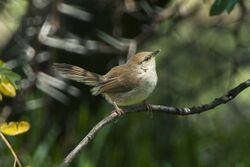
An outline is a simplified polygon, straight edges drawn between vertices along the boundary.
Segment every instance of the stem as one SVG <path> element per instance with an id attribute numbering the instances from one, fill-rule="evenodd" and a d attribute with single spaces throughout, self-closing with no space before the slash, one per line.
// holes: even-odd
<path id="1" fill-rule="evenodd" d="M 14 161 L 13 167 L 16 167 L 17 162 L 15 158 Z"/>
<path id="2" fill-rule="evenodd" d="M 22 167 L 21 161 L 19 159 L 17 155 L 11 145 L 7 139 L 2 133 L 1 131 L 0 134 L 0 135 L 2 139 L 7 146 L 11 152 L 13 156 L 19 167 Z"/>

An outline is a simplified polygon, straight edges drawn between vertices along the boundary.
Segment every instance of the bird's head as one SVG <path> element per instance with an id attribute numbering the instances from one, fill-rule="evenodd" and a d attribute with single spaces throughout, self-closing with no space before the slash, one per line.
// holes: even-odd
<path id="1" fill-rule="evenodd" d="M 128 61 L 127 64 L 132 65 L 145 67 L 143 68 L 155 68 L 155 56 L 159 54 L 160 52 L 160 50 L 157 50 L 153 52 L 140 52 L 131 57 Z"/>

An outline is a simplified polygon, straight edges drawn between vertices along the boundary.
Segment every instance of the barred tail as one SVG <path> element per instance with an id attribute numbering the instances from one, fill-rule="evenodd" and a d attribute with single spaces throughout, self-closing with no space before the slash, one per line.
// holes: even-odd
<path id="1" fill-rule="evenodd" d="M 104 77 L 98 74 L 90 72 L 77 66 L 69 65 L 70 64 L 58 63 L 54 63 L 52 67 L 59 75 L 67 79 L 73 80 L 78 82 L 82 82 L 87 85 L 92 86 L 98 86 L 99 83 L 103 81 L 104 81 Z"/>

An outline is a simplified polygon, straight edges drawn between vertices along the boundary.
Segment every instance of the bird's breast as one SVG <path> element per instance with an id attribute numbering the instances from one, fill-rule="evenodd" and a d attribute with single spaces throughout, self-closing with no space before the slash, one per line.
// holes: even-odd
<path id="1" fill-rule="evenodd" d="M 127 92 L 117 93 L 108 94 L 108 98 L 106 97 L 107 99 L 110 98 L 109 100 L 116 102 L 118 106 L 126 106 L 135 104 L 139 103 L 143 101 L 151 94 L 155 87 L 157 83 L 157 75 L 155 70 L 149 70 L 145 71 L 140 71 L 136 74 L 139 80 L 138 86 Z"/>
<path id="2" fill-rule="evenodd" d="M 155 70 L 156 69 L 150 69 L 146 71 L 141 73 L 140 75 L 139 73 L 139 77 L 141 78 L 140 80 L 139 89 L 143 89 L 144 90 L 146 94 L 150 94 L 154 89 L 157 83 L 158 77 L 157 79 L 157 74 Z"/>

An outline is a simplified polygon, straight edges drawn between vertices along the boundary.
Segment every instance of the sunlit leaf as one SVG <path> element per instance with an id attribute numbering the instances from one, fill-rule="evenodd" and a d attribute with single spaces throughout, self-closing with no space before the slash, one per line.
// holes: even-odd
<path id="1" fill-rule="evenodd" d="M 4 100 L 3 99 L 3 97 L 1 93 L 0 94 L 0 101 Z"/>
<path id="2" fill-rule="evenodd" d="M 1 93 L 6 96 L 13 97 L 16 95 L 16 90 L 12 83 L 6 79 L 0 82 L 0 93 Z"/>
<path id="3" fill-rule="evenodd" d="M 26 132 L 30 129 L 30 125 L 29 122 L 25 121 L 21 121 L 19 122 L 14 122 L 4 123 L 0 125 L 0 131 L 6 135 L 13 136 L 21 134 Z"/>

